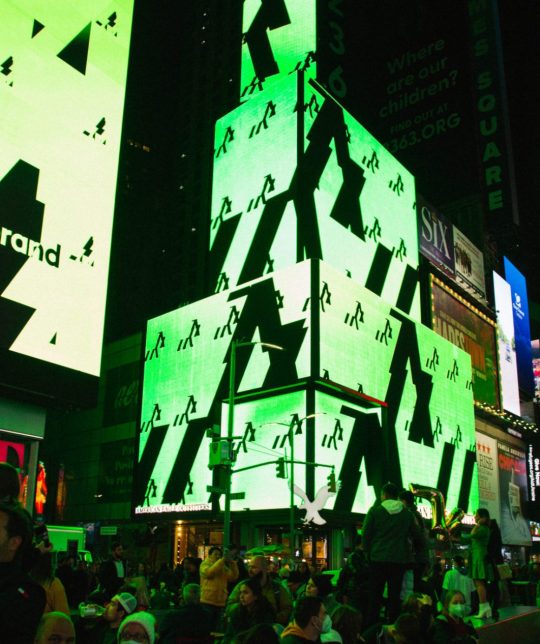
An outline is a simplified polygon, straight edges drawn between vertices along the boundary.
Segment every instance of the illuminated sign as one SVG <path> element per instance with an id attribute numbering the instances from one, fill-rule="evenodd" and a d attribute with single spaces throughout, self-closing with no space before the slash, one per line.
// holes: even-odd
<path id="1" fill-rule="evenodd" d="M 515 340 L 511 290 L 510 285 L 495 272 L 493 272 L 495 304 L 497 312 L 499 361 L 501 378 L 501 392 L 503 409 L 520 416 L 520 404 Z"/>
<path id="2" fill-rule="evenodd" d="M 405 485 L 413 481 L 440 488 L 451 506 L 474 507 L 477 497 L 472 379 L 470 356 L 330 266 L 316 261 L 307 261 L 218 294 L 149 321 L 147 331 L 138 464 L 137 508 L 210 502 L 213 475 L 208 466 L 211 439 L 205 432 L 218 422 L 224 435 L 228 416 L 221 403 L 228 395 L 228 360 L 233 339 L 254 344 L 238 348 L 236 369 L 235 446 L 237 457 L 234 469 L 262 465 L 233 475 L 233 492 L 245 492 L 245 499 L 232 501 L 233 510 L 289 507 L 288 481 L 276 478 L 273 463 L 289 449 L 287 425 L 294 415 L 300 420 L 314 414 L 295 436 L 295 459 L 317 463 L 320 467 L 299 465 L 294 477 L 310 499 L 326 483 L 329 467 L 333 467 L 342 484 L 336 496 L 327 500 L 326 509 L 366 512 L 387 479 Z M 364 396 L 388 402 L 384 420 L 380 406 L 366 403 Z M 273 351 L 260 345 L 260 340 L 283 346 L 286 351 Z M 334 381 L 349 389 L 347 401 L 341 388 L 325 391 Z"/>
<path id="3" fill-rule="evenodd" d="M 535 399 L 540 400 L 540 339 L 531 340 L 532 364 L 535 387 Z"/>
<path id="4" fill-rule="evenodd" d="M 491 518 L 500 523 L 499 474 L 497 455 L 497 441 L 493 438 L 479 432 L 476 433 L 476 448 L 478 472 L 479 494 L 479 498 L 480 506 L 488 510 Z"/>
<path id="5" fill-rule="evenodd" d="M 480 300 L 486 300 L 486 293 L 484 271 L 484 260 L 482 252 L 455 226 L 453 227 L 454 239 L 455 265 L 455 280 L 462 288 Z"/>
<path id="6" fill-rule="evenodd" d="M 443 214 L 419 197 L 417 200 L 417 207 L 419 219 L 418 224 L 419 244 L 421 253 L 453 277 L 455 273 L 454 242 L 453 229 L 452 223 Z"/>
<path id="7" fill-rule="evenodd" d="M 498 455 L 499 496 L 501 505 L 500 526 L 503 543 L 515 545 L 531 545 L 530 529 L 523 512 L 523 507 L 528 498 L 527 491 L 528 484 L 527 479 L 526 454 L 519 448 L 497 441 Z"/>
<path id="8" fill-rule="evenodd" d="M 529 484 L 529 497 L 531 502 L 537 501 L 540 497 L 540 450 L 537 443 L 529 443 L 528 446 L 527 461 L 527 465 Z"/>
<path id="9" fill-rule="evenodd" d="M 316 39 L 315 2 L 303 0 L 245 0 L 243 8 L 243 35 L 241 65 L 241 100 L 245 101 L 255 94 L 268 89 L 275 80 L 301 70 L 311 76 L 315 76 L 315 59 Z"/>
<path id="10" fill-rule="evenodd" d="M 0 126 L 0 310 L 2 321 L 0 346 L 19 367 L 24 356 L 94 376 L 99 376 L 110 248 L 132 14 L 133 0 L 82 0 L 72 7 L 52 2 L 25 0 L 3 3 L 0 27 L 0 103 L 2 115 Z M 31 389 L 35 362 L 27 365 L 25 379 L 13 383 Z M 10 385 L 16 375 L 3 358 L 1 378 Z M 56 384 L 49 370 L 49 382 L 44 382 L 44 391 Z"/>
<path id="11" fill-rule="evenodd" d="M 420 302 L 418 286 L 418 248 L 414 178 L 380 143 L 316 83 L 303 79 L 301 74 L 293 74 L 275 81 L 272 86 L 218 121 L 216 125 L 210 249 L 210 278 L 215 291 L 226 289 L 310 258 L 319 258 L 340 270 L 416 319 L 420 319 Z"/>
<path id="12" fill-rule="evenodd" d="M 473 388 L 475 400 L 499 407 L 498 372 L 496 352 L 496 332 L 495 323 L 438 280 L 432 277 L 432 319 L 433 329 L 439 334 L 471 355 L 473 371 Z"/>
<path id="13" fill-rule="evenodd" d="M 505 277 L 511 288 L 512 296 L 512 306 L 514 322 L 516 351 L 518 371 L 519 387 L 528 397 L 532 397 L 534 393 L 534 383 L 532 367 L 532 356 L 529 313 L 526 279 L 524 275 L 504 256 Z"/>

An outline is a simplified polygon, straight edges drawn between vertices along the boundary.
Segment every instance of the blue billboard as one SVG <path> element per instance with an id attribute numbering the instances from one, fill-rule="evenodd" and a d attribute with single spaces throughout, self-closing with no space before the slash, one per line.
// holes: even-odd
<path id="1" fill-rule="evenodd" d="M 512 309 L 514 321 L 515 339 L 518 373 L 519 388 L 526 396 L 532 398 L 534 394 L 534 380 L 532 366 L 532 355 L 527 290 L 525 276 L 504 256 L 505 277 L 511 288 L 512 300 Z"/>

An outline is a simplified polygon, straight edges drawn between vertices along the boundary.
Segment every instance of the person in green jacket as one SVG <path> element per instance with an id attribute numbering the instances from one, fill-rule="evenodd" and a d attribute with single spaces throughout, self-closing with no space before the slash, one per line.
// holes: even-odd
<path id="1" fill-rule="evenodd" d="M 479 613 L 473 617 L 481 619 L 488 618 L 492 616 L 491 608 L 487 600 L 487 583 L 491 578 L 491 572 L 487 561 L 488 545 L 490 533 L 489 526 L 490 518 L 489 511 L 484 508 L 479 508 L 474 515 L 476 524 L 472 531 L 468 534 L 463 534 L 461 539 L 469 543 L 469 555 L 468 559 L 469 567 L 469 575 L 473 580 L 478 594 L 479 604 Z"/>

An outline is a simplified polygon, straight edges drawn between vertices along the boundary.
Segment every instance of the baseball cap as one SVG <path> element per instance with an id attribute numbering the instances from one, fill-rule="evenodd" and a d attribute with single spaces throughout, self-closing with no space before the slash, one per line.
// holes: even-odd
<path id="1" fill-rule="evenodd" d="M 135 597 L 131 594 L 126 592 L 123 592 L 116 595 L 111 599 L 117 600 L 129 616 L 136 608 L 137 606 L 137 601 Z"/>

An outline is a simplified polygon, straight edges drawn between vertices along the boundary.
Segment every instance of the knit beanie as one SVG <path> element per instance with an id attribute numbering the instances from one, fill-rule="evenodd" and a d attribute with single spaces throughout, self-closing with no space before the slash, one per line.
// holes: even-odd
<path id="1" fill-rule="evenodd" d="M 121 635 L 125 627 L 130 623 L 137 623 L 141 625 L 147 633 L 148 639 L 150 644 L 154 644 L 155 640 L 156 621 L 153 615 L 144 611 L 140 611 L 130 615 L 123 620 L 118 629 L 117 637 L 119 642 L 121 642 Z"/>

